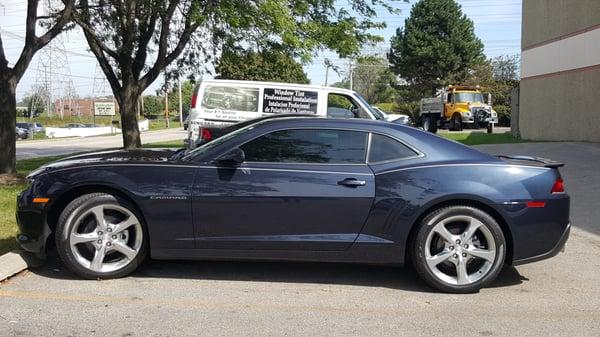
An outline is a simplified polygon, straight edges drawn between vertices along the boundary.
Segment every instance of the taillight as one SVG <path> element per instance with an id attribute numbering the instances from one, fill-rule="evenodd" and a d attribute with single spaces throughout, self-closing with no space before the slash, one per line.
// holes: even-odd
<path id="1" fill-rule="evenodd" d="M 212 135 L 210 131 L 208 129 L 204 128 L 202 128 L 201 133 L 201 139 L 207 141 L 211 140 L 212 139 Z"/>
<path id="2" fill-rule="evenodd" d="M 552 185 L 551 193 L 564 193 L 565 191 L 564 186 L 564 182 L 562 178 L 557 178 L 553 186 Z"/>
<path id="3" fill-rule="evenodd" d="M 191 108 L 195 108 L 196 106 L 197 97 L 197 93 L 195 93 L 192 95 L 191 102 Z"/>

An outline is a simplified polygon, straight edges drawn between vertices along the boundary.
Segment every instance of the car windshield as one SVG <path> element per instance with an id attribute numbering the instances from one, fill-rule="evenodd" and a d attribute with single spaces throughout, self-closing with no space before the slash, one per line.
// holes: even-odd
<path id="1" fill-rule="evenodd" d="M 229 140 L 247 132 L 253 129 L 256 125 L 261 122 L 256 122 L 226 134 L 220 137 L 202 145 L 186 153 L 182 160 L 189 160 L 217 146 Z"/>
<path id="2" fill-rule="evenodd" d="M 483 103 L 483 96 L 481 93 L 477 92 L 459 92 L 455 93 L 455 102 L 466 103 L 470 102 L 479 103 Z"/>
<path id="3" fill-rule="evenodd" d="M 385 116 L 371 106 L 361 95 L 357 94 L 356 95 L 356 96 L 363 104 L 375 118 L 375 119 L 380 120 L 385 120 Z"/>

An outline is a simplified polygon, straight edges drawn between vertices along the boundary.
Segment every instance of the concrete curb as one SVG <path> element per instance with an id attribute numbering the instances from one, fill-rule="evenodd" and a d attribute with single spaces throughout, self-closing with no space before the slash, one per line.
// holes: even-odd
<path id="1" fill-rule="evenodd" d="M 3 281 L 14 275 L 19 273 L 29 267 L 37 266 L 38 264 L 33 258 L 22 251 L 15 250 L 0 256 L 0 281 Z"/>

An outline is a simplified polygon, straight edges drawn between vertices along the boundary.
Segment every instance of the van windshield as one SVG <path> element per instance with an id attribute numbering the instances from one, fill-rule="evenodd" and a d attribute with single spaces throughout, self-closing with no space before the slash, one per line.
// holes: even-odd
<path id="1" fill-rule="evenodd" d="M 357 94 L 356 95 L 356 96 L 363 104 L 368 110 L 375 118 L 377 120 L 385 120 L 385 116 L 379 112 L 374 109 L 373 108 L 361 95 Z"/>

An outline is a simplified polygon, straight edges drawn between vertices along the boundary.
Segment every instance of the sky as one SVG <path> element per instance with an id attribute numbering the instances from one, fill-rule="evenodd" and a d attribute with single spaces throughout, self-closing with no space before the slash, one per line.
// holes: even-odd
<path id="1" fill-rule="evenodd" d="M 73 86 L 79 96 L 104 95 L 111 93 L 93 55 L 89 51 L 82 33 L 76 30 L 63 35 L 52 43 L 53 48 L 46 48 L 46 52 L 39 52 L 33 60 L 17 88 L 17 98 L 20 99 L 31 92 L 36 83 L 41 83 L 43 74 L 41 65 L 45 62 L 53 64 L 52 74 L 55 84 L 54 92 L 63 91 L 69 78 L 73 80 Z M 520 53 L 521 33 L 521 18 L 522 0 L 458 0 L 464 12 L 474 23 L 476 35 L 481 39 L 485 47 L 484 53 L 490 58 L 501 55 L 514 55 Z M 26 2 L 21 0 L 0 0 L 0 26 L 6 54 L 11 64 L 16 62 L 23 44 L 25 28 Z M 409 16 L 411 7 L 417 0 L 411 0 L 409 4 L 400 1 L 392 2 L 393 6 L 401 10 L 400 14 L 391 14 L 382 8 L 378 8 L 378 18 L 387 23 L 387 28 L 373 32 L 385 38 L 385 42 L 373 47 L 365 47 L 362 52 L 368 54 L 384 54 L 389 47 L 389 40 L 395 33 L 397 28 L 402 27 L 405 19 Z M 321 85 L 325 84 L 325 58 L 341 69 L 347 69 L 349 60 L 341 59 L 331 52 L 322 52 L 313 58 L 313 63 L 303 66 L 312 84 Z M 163 82 L 160 77 L 146 90 L 145 94 L 154 94 Z M 340 75 L 330 70 L 328 80 L 330 84 L 340 80 Z M 344 1 L 338 0 L 342 6 Z"/>

